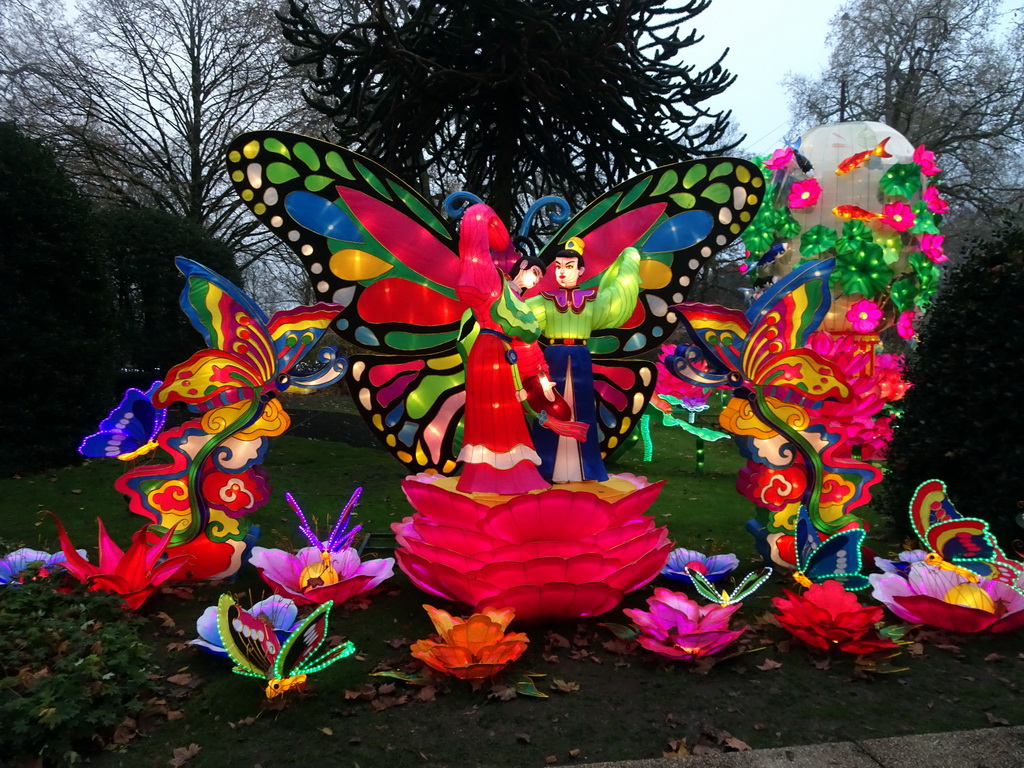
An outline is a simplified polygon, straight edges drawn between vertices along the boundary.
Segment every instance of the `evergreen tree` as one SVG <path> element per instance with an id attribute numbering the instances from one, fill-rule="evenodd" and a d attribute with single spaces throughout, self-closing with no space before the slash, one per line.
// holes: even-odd
<path id="1" fill-rule="evenodd" d="M 107 262 L 117 307 L 117 357 L 120 369 L 132 373 L 121 383 L 145 388 L 155 379 L 206 345 L 180 309 L 179 298 L 185 280 L 173 263 L 176 256 L 185 256 L 214 270 L 239 285 L 240 276 L 230 248 L 214 238 L 199 224 L 164 211 L 148 209 L 112 207 L 96 213 L 99 244 Z"/>
<path id="2" fill-rule="evenodd" d="M 942 479 L 947 485 L 950 497 L 961 515 L 986 519 L 1007 552 L 1013 556 L 1013 542 L 1024 537 L 1024 531 L 1014 520 L 1024 509 L 1024 482 L 1018 469 L 1024 462 L 1024 412 L 1012 397 L 1024 355 L 1024 318 L 1017 303 L 1024 292 L 1024 232 L 1018 220 L 1003 227 L 990 241 L 978 242 L 968 249 L 967 257 L 946 281 L 942 292 L 930 313 L 908 376 L 914 386 L 908 391 L 889 454 L 889 470 L 883 486 L 885 511 L 899 524 L 906 523 L 908 503 L 918 485 L 929 478 Z"/>
<path id="3" fill-rule="evenodd" d="M 637 172 L 691 156 L 709 156 L 737 145 L 720 146 L 729 126 L 730 112 L 710 112 L 702 103 L 725 90 L 735 79 L 721 64 L 725 54 L 703 71 L 684 64 L 681 56 L 701 39 L 687 23 L 709 6 L 711 0 L 624 0 L 608 3 L 583 3 L 576 0 L 423 0 L 417 4 L 369 2 L 359 17 L 340 7 L 331 29 L 322 28 L 307 2 L 290 0 L 288 14 L 281 17 L 286 37 L 295 48 L 289 62 L 307 69 L 306 101 L 333 120 L 339 142 L 377 158 L 407 178 L 431 179 L 448 192 L 460 186 L 483 197 L 504 219 L 541 194 L 560 194 L 577 207 Z"/>
<path id="4" fill-rule="evenodd" d="M 98 422 L 116 402 L 111 334 L 113 305 L 106 275 L 90 229 L 90 207 L 44 143 L 26 137 L 12 123 L 0 123 L 0 244 L 0 270 L 4 283 L 4 298 L 0 305 L 0 317 L 8 337 L 0 349 L 0 362 L 6 393 L 3 417 L 0 421 L 0 475 L 73 460 L 82 437 L 95 430 Z"/>

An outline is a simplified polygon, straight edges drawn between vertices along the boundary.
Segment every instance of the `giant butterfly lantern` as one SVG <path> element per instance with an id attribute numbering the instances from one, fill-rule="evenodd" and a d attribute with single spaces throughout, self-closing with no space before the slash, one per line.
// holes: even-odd
<path id="1" fill-rule="evenodd" d="M 931 183 L 939 171 L 932 153 L 922 146 L 916 148 L 893 128 L 877 122 L 860 121 L 819 126 L 806 132 L 795 144 L 780 149 L 761 163 L 773 205 L 765 205 L 743 239 L 750 253 L 748 264 L 759 277 L 782 276 L 807 259 L 837 258 L 832 280 L 834 302 L 820 330 L 860 335 L 865 352 L 872 354 L 878 333 L 895 324 L 901 336 L 912 337 L 914 318 L 926 309 L 935 290 L 939 274 L 937 265 L 945 260 L 938 223 L 948 206 Z"/>
<path id="2" fill-rule="evenodd" d="M 517 394 L 543 364 L 533 341 L 556 341 L 589 350 L 587 380 L 575 393 L 569 413 L 537 399 L 527 401 L 541 426 L 572 442 L 580 425 L 598 440 L 600 459 L 627 438 L 638 422 L 655 383 L 653 364 L 633 358 L 656 349 L 673 331 L 679 319 L 669 306 L 684 300 L 693 277 L 708 258 L 735 239 L 754 218 L 766 185 L 755 165 L 731 158 L 692 161 L 654 169 L 617 186 L 565 222 L 538 254 L 547 265 L 568 248 L 585 254 L 586 265 L 576 306 L 574 289 L 548 312 L 566 311 L 581 319 L 578 327 L 543 322 L 540 295 L 557 290 L 551 271 L 522 299 L 511 294 L 493 265 L 507 263 L 511 246 L 505 226 L 482 204 L 466 210 L 461 232 L 414 189 L 376 162 L 338 146 L 282 132 L 257 132 L 238 136 L 229 149 L 228 164 L 234 186 L 253 212 L 300 256 L 320 297 L 346 306 L 333 325 L 341 337 L 367 351 L 351 358 L 350 392 L 372 431 L 395 458 L 417 473 L 402 483 L 415 514 L 394 525 L 400 546 L 396 560 L 417 585 L 433 594 L 476 607 L 514 608 L 517 621 L 601 614 L 615 606 L 623 594 L 652 580 L 664 564 L 672 543 L 646 512 L 661 487 L 631 475 L 564 483 L 553 489 L 536 474 L 534 447 Z M 448 477 L 464 464 L 462 478 Z"/>

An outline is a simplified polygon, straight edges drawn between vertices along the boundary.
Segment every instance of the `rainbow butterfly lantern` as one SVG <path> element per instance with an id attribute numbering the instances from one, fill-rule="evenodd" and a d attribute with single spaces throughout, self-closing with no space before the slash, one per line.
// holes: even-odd
<path id="1" fill-rule="evenodd" d="M 824 260 L 803 265 L 767 289 L 746 311 L 689 302 L 676 307 L 693 343 L 681 346 L 665 362 L 670 371 L 684 380 L 705 387 L 731 386 L 734 395 L 720 415 L 720 424 L 734 436 L 755 477 L 768 476 L 769 480 L 745 495 L 771 514 L 767 522 L 755 520 L 749 524 L 767 561 L 793 568 L 793 537 L 798 509 L 803 506 L 816 529 L 830 533 L 861 521 L 846 510 L 870 500 L 869 487 L 881 480 L 881 473 L 872 466 L 836 455 L 840 438 L 826 424 L 814 421 L 814 411 L 827 399 L 846 399 L 851 390 L 836 365 L 804 345 L 831 307 L 830 277 L 834 261 Z M 794 490 L 794 497 L 775 500 L 764 495 L 784 485 Z M 795 472 L 807 479 L 798 486 L 785 474 Z"/>
<path id="2" fill-rule="evenodd" d="M 157 533 L 173 529 L 169 553 L 191 556 L 183 579 L 225 578 L 236 572 L 255 532 L 244 518 L 269 499 L 269 485 L 260 464 L 269 446 L 269 439 L 284 432 L 291 422 L 276 396 L 287 388 L 311 391 L 336 382 L 346 373 L 347 361 L 332 348 L 320 350 L 320 368 L 305 376 L 292 375 L 292 368 L 312 348 L 341 307 L 325 304 L 286 310 L 267 316 L 243 291 L 213 271 L 182 257 L 175 262 L 186 278 L 180 305 L 209 346 L 170 370 L 165 381 L 151 396 L 157 408 L 181 401 L 201 417 L 160 434 L 159 446 L 170 455 L 173 463 L 137 468 L 116 481 L 115 488 L 128 495 L 131 510 L 157 523 Z"/>
<path id="3" fill-rule="evenodd" d="M 356 652 L 351 641 L 318 653 L 327 636 L 328 617 L 334 602 L 327 602 L 314 609 L 283 641 L 279 639 L 271 622 L 264 616 L 254 616 L 239 606 L 231 595 L 223 594 L 218 601 L 218 629 L 222 645 L 236 666 L 232 670 L 241 675 L 266 680 L 265 694 L 269 700 L 305 684 L 308 676 Z"/>
<path id="4" fill-rule="evenodd" d="M 999 546 L 984 520 L 962 516 L 949 500 L 945 484 L 941 480 L 933 479 L 921 484 L 916 490 L 910 505 L 910 517 L 916 534 L 929 553 L 924 561 L 930 565 L 957 572 L 975 584 L 979 577 L 997 580 L 1015 587 L 1024 577 L 1024 564 L 1008 558 Z"/>
<path id="5" fill-rule="evenodd" d="M 135 388 L 129 388 L 120 402 L 100 424 L 97 432 L 84 438 L 78 450 L 84 456 L 95 458 L 116 458 L 123 461 L 130 461 L 145 455 L 157 448 L 156 438 L 162 430 L 166 419 L 166 410 L 153 405 L 151 398 L 163 382 L 157 380 L 144 392 Z"/>

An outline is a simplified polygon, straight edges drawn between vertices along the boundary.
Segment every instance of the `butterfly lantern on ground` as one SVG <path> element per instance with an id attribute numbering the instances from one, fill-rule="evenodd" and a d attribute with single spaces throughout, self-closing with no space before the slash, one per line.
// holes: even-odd
<path id="1" fill-rule="evenodd" d="M 556 455 L 586 454 L 587 479 L 604 477 L 603 456 L 625 440 L 636 426 L 654 387 L 653 364 L 627 359 L 653 350 L 673 332 L 678 318 L 668 305 L 682 301 L 696 272 L 716 252 L 735 239 L 756 214 L 765 182 L 752 164 L 732 158 L 692 161 L 649 171 L 614 188 L 569 219 L 537 253 L 541 263 L 554 267 L 521 297 L 502 281 L 494 265 L 515 262 L 506 226 L 484 204 L 473 205 L 462 214 L 462 232 L 410 186 L 376 162 L 340 147 L 285 132 L 244 133 L 229 146 L 228 167 L 237 190 L 250 209 L 302 259 L 319 297 L 346 306 L 332 326 L 341 337 L 367 351 L 351 357 L 350 391 L 361 414 L 390 453 L 416 474 L 403 484 L 416 514 L 400 523 L 398 561 L 418 585 L 435 595 L 477 606 L 480 600 L 510 591 L 517 619 L 556 618 L 609 610 L 624 592 L 653 580 L 667 555 L 667 534 L 644 521 L 644 552 L 606 532 L 593 541 L 585 510 L 618 504 L 642 490 L 636 501 L 653 502 L 657 486 L 629 481 L 562 483 L 553 497 L 548 489 L 557 464 L 535 440 L 551 438 Z M 494 518 L 511 514 L 510 502 L 531 491 L 531 506 L 557 504 L 528 525 L 495 529 Z M 507 552 L 509 540 L 536 566 L 515 565 L 515 575 L 497 564 L 474 582 L 454 575 L 488 568 L 480 552 Z M 571 411 L 531 396 L 538 371 L 549 374 Z M 575 279 L 558 281 L 554 272 L 575 259 Z M 603 574 L 621 572 L 611 590 L 597 585 Z M 480 534 L 454 532 L 481 522 Z M 451 526 L 452 510 L 471 516 Z M 555 518 L 584 526 L 552 525 Z M 567 497 L 578 511 L 565 515 Z M 525 420 L 536 413 L 531 436 Z"/>
<path id="2" fill-rule="evenodd" d="M 347 361 L 329 346 L 318 353 L 319 369 L 309 375 L 295 376 L 291 370 L 315 344 L 341 307 L 326 303 L 286 310 L 267 316 L 243 291 L 216 273 L 188 259 L 178 258 L 175 263 L 186 278 L 180 306 L 209 346 L 169 371 L 163 384 L 152 393 L 152 404 L 160 409 L 181 401 L 201 417 L 160 433 L 157 443 L 171 458 L 171 463 L 138 467 L 116 480 L 117 490 L 128 495 L 131 510 L 155 522 L 155 534 L 173 530 L 168 554 L 189 556 L 189 564 L 177 578 L 196 579 L 226 578 L 239 570 L 243 554 L 259 531 L 244 518 L 268 500 L 268 481 L 260 465 L 270 444 L 269 439 L 284 432 L 291 422 L 276 396 L 286 388 L 311 391 L 338 381 L 345 374 Z"/>
<path id="3" fill-rule="evenodd" d="M 720 414 L 719 423 L 733 435 L 748 464 L 741 472 L 738 490 L 763 510 L 749 525 L 767 562 L 789 568 L 797 566 L 794 537 L 799 508 L 804 507 L 814 528 L 827 534 L 864 523 L 848 511 L 870 500 L 869 487 L 881 479 L 881 472 L 868 464 L 836 455 L 837 437 L 826 424 L 814 420 L 814 409 L 827 398 L 847 398 L 850 388 L 835 365 L 804 345 L 830 307 L 829 279 L 833 261 L 807 263 L 767 289 L 746 311 L 696 303 L 676 305 L 692 341 L 665 360 L 671 372 L 691 383 L 709 387 L 731 386 L 734 395 Z"/>
<path id="4" fill-rule="evenodd" d="M 910 518 L 916 534 L 928 552 L 924 561 L 927 565 L 959 574 L 969 582 L 976 584 L 980 578 L 999 581 L 1024 590 L 1024 563 L 1013 560 L 1004 553 L 984 520 L 962 516 L 950 501 L 945 484 L 941 480 L 933 479 L 920 484 L 910 503 Z"/>
<path id="5" fill-rule="evenodd" d="M 354 645 L 349 641 L 319 653 L 327 635 L 328 619 L 333 603 L 328 602 L 318 606 L 282 641 L 278 638 L 273 625 L 265 615 L 254 616 L 239 606 L 231 595 L 225 594 L 220 597 L 217 613 L 219 634 L 222 646 L 235 664 L 233 671 L 238 674 L 267 681 L 265 692 L 269 700 L 305 684 L 308 676 L 355 652 Z"/>

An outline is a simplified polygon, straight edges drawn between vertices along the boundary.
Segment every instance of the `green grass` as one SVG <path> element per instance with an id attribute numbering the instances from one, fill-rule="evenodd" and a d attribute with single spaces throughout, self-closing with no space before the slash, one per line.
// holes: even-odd
<path id="1" fill-rule="evenodd" d="M 618 656 L 603 644 L 613 639 L 599 621 L 629 623 L 617 609 L 603 618 L 527 629 L 532 645 L 514 669 L 547 674 L 537 682 L 552 698 L 499 701 L 456 680 L 438 688 L 433 701 L 418 701 L 416 689 L 400 684 L 390 693 L 387 680 L 368 676 L 378 666 L 398 666 L 409 660 L 407 643 L 432 633 L 422 602 L 452 608 L 421 593 L 398 573 L 364 610 L 334 610 L 330 632 L 353 640 L 360 653 L 312 677 L 306 694 L 290 694 L 283 709 L 267 708 L 259 682 L 231 674 L 228 663 L 180 645 L 195 636 L 194 621 L 224 588 L 257 599 L 269 592 L 251 568 L 232 585 L 197 585 L 191 600 L 170 593 L 157 594 L 141 611 L 152 623 L 147 638 L 166 677 L 183 671 L 199 681 L 197 687 L 173 686 L 169 706 L 183 715 L 92 759 L 99 768 L 167 765 L 176 747 L 201 746 L 187 766 L 287 766 L 329 762 L 338 766 L 541 766 L 553 754 L 559 763 L 658 757 L 671 739 L 685 738 L 692 747 L 702 732 L 727 732 L 756 748 L 980 727 L 1001 720 L 1023 723 L 1024 660 L 1019 656 L 1019 637 L 952 637 L 929 633 L 919 655 L 903 654 L 896 662 L 908 671 L 865 677 L 848 658 L 823 659 L 787 642 L 783 632 L 761 620 L 783 580 L 743 606 L 737 618 L 754 626 L 743 643 L 752 651 L 721 662 L 704 675 L 644 654 Z M 271 503 L 257 513 L 265 546 L 301 542 L 282 494 L 290 490 L 310 515 L 327 525 L 358 484 L 365 490 L 356 518 L 369 531 L 384 531 L 410 511 L 398 486 L 403 470 L 379 448 L 366 446 L 362 424 L 349 424 L 343 441 L 328 442 L 290 435 L 276 440 L 265 463 L 274 487 Z M 695 474 L 694 439 L 678 431 L 655 427 L 655 458 L 644 464 L 639 449 L 627 453 L 610 469 L 668 480 L 651 512 L 678 544 L 705 550 L 736 551 L 744 561 L 753 561 L 753 545 L 742 527 L 753 508 L 735 492 L 736 472 L 741 463 L 728 440 L 708 445 L 704 474 Z M 141 523 L 111 486 L 123 467 L 114 462 L 98 462 L 0 482 L 0 540 L 7 545 L 55 546 L 55 529 L 44 509 L 59 515 L 77 546 L 95 549 L 97 514 L 122 545 Z M 876 537 L 887 529 L 876 524 L 871 541 L 881 552 L 895 549 L 898 543 Z M 579 691 L 564 694 L 549 690 L 554 678 L 579 684 Z M 624 605 L 642 607 L 650 587 L 628 596 Z M 367 686 L 379 702 L 405 702 L 375 712 Z M 763 670 L 769 658 L 783 666 Z M 562 648 L 553 632 L 570 641 Z"/>

